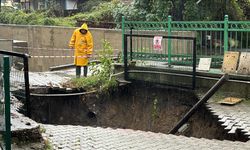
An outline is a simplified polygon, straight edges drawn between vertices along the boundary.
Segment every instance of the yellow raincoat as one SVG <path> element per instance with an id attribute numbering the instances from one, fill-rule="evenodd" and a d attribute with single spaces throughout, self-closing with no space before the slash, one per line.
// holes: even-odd
<path id="1" fill-rule="evenodd" d="M 88 60 L 87 56 L 92 54 L 93 50 L 93 41 L 92 36 L 90 32 L 86 23 L 84 23 L 81 27 L 75 30 L 73 34 L 69 43 L 69 47 L 71 47 L 75 49 L 74 56 L 75 56 L 74 60 L 74 64 L 77 66 L 87 66 L 88 64 Z M 86 34 L 83 34 L 79 31 L 82 29 L 88 30 Z"/>

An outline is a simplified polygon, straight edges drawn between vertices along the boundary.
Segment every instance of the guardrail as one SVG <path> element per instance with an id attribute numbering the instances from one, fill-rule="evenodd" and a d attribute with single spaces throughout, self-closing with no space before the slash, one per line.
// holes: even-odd
<path id="1" fill-rule="evenodd" d="M 0 50 L 0 55 L 6 56 L 5 55 L 12 57 L 12 61 L 14 61 L 13 63 L 15 64 L 15 59 L 16 60 L 21 58 L 21 61 L 23 65 L 21 69 L 19 70 L 15 69 L 15 67 L 11 67 L 10 73 L 11 81 L 10 79 L 10 84 L 11 90 L 21 90 L 17 88 L 20 88 L 24 83 L 24 95 L 18 95 L 22 98 L 25 99 L 26 110 L 26 114 L 29 118 L 30 116 L 30 96 L 29 79 L 29 71 L 28 58 L 31 57 L 27 54 L 15 52 L 8 51 L 4 50 Z M 20 74 L 20 72 L 23 72 L 23 74 Z"/>
<path id="2" fill-rule="evenodd" d="M 128 34 L 132 30 L 134 34 L 148 34 L 158 36 L 156 35 L 179 36 L 191 36 L 197 39 L 196 45 L 197 53 L 197 58 L 201 58 L 208 57 L 212 58 L 212 67 L 221 67 L 223 58 L 224 52 L 231 51 L 250 52 L 250 21 L 230 21 L 226 14 L 223 21 L 172 21 L 171 15 L 168 18 L 168 20 L 160 22 L 129 21 L 127 21 L 123 16 L 122 21 L 122 34 Z M 168 45 L 163 48 L 167 51 L 168 59 L 168 64 L 182 64 L 186 62 L 191 53 L 186 53 L 187 43 L 169 39 L 166 43 Z M 149 46 L 152 42 L 143 39 L 137 38 L 136 40 L 148 43 Z M 174 58 L 178 57 L 177 62 Z M 144 47 L 138 49 L 138 51 L 144 48 Z M 124 48 L 124 42 L 123 44 L 123 50 Z M 155 54 L 151 54 L 152 56 Z M 153 61 L 156 59 L 152 59 Z"/>
<path id="3" fill-rule="evenodd" d="M 129 80 L 129 72 L 128 61 L 132 62 L 134 60 L 148 60 L 161 61 L 165 61 L 167 62 L 169 57 L 168 52 L 167 50 L 163 48 L 163 49 L 160 53 L 156 53 L 154 49 L 150 46 L 147 46 L 150 44 L 140 43 L 142 46 L 142 48 L 145 44 L 146 49 L 140 49 L 140 52 L 139 50 L 135 48 L 138 43 L 138 42 L 133 40 L 134 36 L 136 38 L 146 38 L 150 40 L 148 41 L 153 41 L 154 35 L 149 35 L 143 34 L 145 35 L 139 34 L 132 34 L 132 32 L 129 33 L 131 34 L 124 34 L 124 49 L 123 53 L 124 57 L 124 78 L 125 80 Z M 188 51 L 191 51 L 191 53 L 188 57 L 188 65 L 191 65 L 192 71 L 192 82 L 191 89 L 195 89 L 196 81 L 196 38 L 194 37 L 190 37 L 170 36 L 162 36 L 163 40 L 167 41 L 172 40 L 180 40 L 189 41 L 190 45 Z M 190 87 L 184 87 L 186 88 L 190 88 Z M 170 85 L 173 86 L 177 86 L 175 85 Z"/>

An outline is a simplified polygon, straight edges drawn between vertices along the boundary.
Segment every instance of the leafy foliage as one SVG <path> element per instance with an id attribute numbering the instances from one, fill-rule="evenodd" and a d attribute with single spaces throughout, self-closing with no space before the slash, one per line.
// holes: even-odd
<path id="1" fill-rule="evenodd" d="M 44 12 L 46 12 L 46 16 L 51 17 L 55 17 L 62 16 L 64 14 L 63 9 L 59 2 L 56 0 L 49 0 L 48 2 L 47 0 L 48 9 Z"/>
<path id="2" fill-rule="evenodd" d="M 158 100 L 156 97 L 153 101 L 152 108 L 152 113 L 151 113 L 153 120 L 157 118 L 158 116 L 158 106 L 157 108 L 158 104 Z"/>
<path id="3" fill-rule="evenodd" d="M 78 5 L 78 7 L 81 13 L 82 12 L 87 12 L 91 11 L 92 8 L 99 5 L 99 4 L 104 3 L 110 0 L 89 0 L 85 1 L 85 2 Z"/>
<path id="4" fill-rule="evenodd" d="M 113 62 L 112 57 L 114 50 L 113 52 L 113 48 L 112 48 L 110 43 L 105 40 L 104 39 L 103 46 L 103 50 L 99 50 L 97 53 L 98 57 L 100 61 L 100 65 L 98 66 L 94 64 L 92 65 L 92 69 L 93 75 L 99 75 L 101 77 L 106 79 L 109 78 L 112 72 L 113 68 L 112 64 Z"/>
<path id="5" fill-rule="evenodd" d="M 66 85 L 69 85 L 75 88 L 82 88 L 88 91 L 94 90 L 107 91 L 116 87 L 117 87 L 117 83 L 115 79 L 113 77 L 112 79 L 113 66 L 113 62 L 112 57 L 113 53 L 113 49 L 110 44 L 109 42 L 105 41 L 103 43 L 103 50 L 98 51 L 97 54 L 98 55 L 100 60 L 100 64 L 98 65 L 96 65 L 96 63 L 91 64 L 92 68 L 92 76 L 90 76 L 86 78 L 74 78 Z"/>
<path id="6" fill-rule="evenodd" d="M 166 20 L 166 15 L 172 15 L 174 20 L 223 20 L 225 14 L 229 15 L 231 20 L 249 20 L 250 18 L 249 14 L 250 6 L 250 0 L 226 0 L 228 1 L 216 0 L 210 1 L 202 0 L 198 5 L 196 0 L 169 0 L 165 1 L 159 0 L 134 0 L 134 7 L 145 13 L 141 14 L 147 17 L 142 19 L 159 21 Z M 140 12 L 138 19 L 141 19 Z"/>
<path id="7" fill-rule="evenodd" d="M 135 6 L 136 5 L 130 4 L 131 5 L 126 5 L 123 3 L 117 3 L 115 8 L 113 10 L 113 14 L 114 22 L 121 22 L 122 16 L 125 16 L 126 20 L 145 20 L 145 19 L 146 14 L 147 16 L 146 11 L 145 11 L 141 9 L 137 9 Z"/>
<path id="8" fill-rule="evenodd" d="M 54 18 L 46 16 L 46 13 L 36 12 L 25 13 L 24 11 L 18 10 L 16 11 L 11 11 L 13 12 L 6 11 L 0 12 L 0 23 L 11 24 L 31 25 L 49 25 L 68 26 L 73 26 L 74 24 L 74 22 L 67 18 Z"/>
<path id="9" fill-rule="evenodd" d="M 183 20 L 199 20 L 203 21 L 218 20 L 223 20 L 225 14 L 229 14 L 230 20 L 250 20 L 250 13 L 249 15 L 250 8 L 250 0 L 229 0 L 225 1 L 219 0 L 208 1 L 204 0 L 197 4 L 197 0 L 135 0 L 130 4 L 126 4 L 118 0 L 88 0 L 79 5 L 79 13 L 69 17 L 59 17 L 63 15 L 63 10 L 59 4 L 59 0 L 52 0 L 48 2 L 48 10 L 26 12 L 18 10 L 8 9 L 4 9 L 0 14 L 0 23 L 11 24 L 21 24 L 40 25 L 44 25 L 75 26 L 77 21 L 89 21 L 94 22 L 98 26 L 102 22 L 116 22 L 119 28 L 122 16 L 125 16 L 126 20 L 158 21 L 166 21 L 168 15 L 172 15 L 172 19 L 176 21 Z"/>
<path id="10" fill-rule="evenodd" d="M 196 5 L 194 0 L 193 1 L 189 1 L 185 3 L 184 7 L 185 9 L 183 15 L 184 20 L 195 20 L 193 21 L 197 20 L 200 20 L 199 11 L 198 6 Z"/>
<path id="11" fill-rule="evenodd" d="M 114 20 L 113 17 L 113 10 L 116 6 L 116 2 L 114 1 L 110 2 L 102 3 L 92 8 L 93 9 L 89 12 L 79 13 L 71 17 L 69 17 L 73 20 L 79 20 L 96 21 L 96 22 L 101 21 L 110 22 Z"/>

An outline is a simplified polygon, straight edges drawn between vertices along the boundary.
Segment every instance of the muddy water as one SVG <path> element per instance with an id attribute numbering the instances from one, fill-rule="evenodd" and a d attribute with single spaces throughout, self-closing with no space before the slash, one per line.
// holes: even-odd
<path id="1" fill-rule="evenodd" d="M 82 96 L 46 97 L 31 97 L 32 119 L 33 119 L 39 122 L 53 124 L 63 124 L 97 126 L 119 128 L 125 128 L 148 131 L 167 133 L 190 108 L 197 102 L 197 98 L 192 91 L 147 84 L 147 85 L 139 83 L 121 87 L 117 90 L 104 94 L 99 94 L 95 93 Z M 218 124 L 216 119 L 203 107 L 188 121 L 186 130 L 178 134 L 189 136 L 200 137 L 212 139 L 218 139 L 239 140 L 244 141 L 244 137 L 240 135 L 228 135 L 224 129 Z"/>

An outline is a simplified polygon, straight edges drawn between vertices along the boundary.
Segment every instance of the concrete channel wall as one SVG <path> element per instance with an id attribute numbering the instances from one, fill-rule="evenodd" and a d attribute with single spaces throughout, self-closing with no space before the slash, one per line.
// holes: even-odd
<path id="1" fill-rule="evenodd" d="M 23 52 L 27 52 L 32 56 L 36 56 L 29 59 L 30 65 L 30 71 L 45 71 L 49 70 L 49 67 L 73 63 L 73 57 L 68 57 L 64 58 L 60 56 L 73 56 L 73 51 L 68 49 L 68 44 L 72 34 L 75 28 L 66 27 L 44 26 L 36 26 L 16 25 L 12 25 L 0 24 L 0 39 L 8 39 L 12 40 L 25 41 L 27 42 L 28 50 L 24 48 L 19 48 L 23 46 L 23 44 L 14 44 L 13 51 Z M 103 40 L 107 40 L 115 50 L 121 51 L 122 47 L 122 37 L 121 30 L 109 29 L 103 29 L 91 28 L 90 30 L 93 36 L 94 42 L 94 50 L 95 52 L 102 49 Z M 172 40 L 172 54 L 179 54 L 178 50 L 180 46 L 176 40 Z M 184 32 L 172 32 L 172 35 L 185 36 L 194 36 L 193 32 L 182 31 Z M 135 34 L 144 34 L 163 35 L 167 35 L 166 31 L 152 32 L 141 31 L 141 32 Z M 191 41 L 186 41 L 185 45 L 187 49 L 193 46 L 192 45 Z M 147 48 L 153 47 L 149 44 L 144 44 L 142 48 Z M 167 42 L 163 42 L 163 49 L 167 50 L 166 46 Z M 39 56 L 55 56 L 53 57 L 41 57 Z M 143 44 L 139 42 L 137 41 L 136 45 Z M 183 49 L 188 53 L 190 51 Z M 15 48 L 16 45 L 18 48 Z"/>
<path id="2" fill-rule="evenodd" d="M 0 50 L 3 50 L 12 51 L 12 40 L 8 40 L 4 39 L 6 40 L 0 39 Z M 3 55 L 0 54 L 0 72 L 3 70 L 1 70 L 3 63 Z M 1 29 L 0 31 L 1 33 Z"/>
<path id="3" fill-rule="evenodd" d="M 129 66 L 129 80 L 142 81 L 146 82 L 159 84 L 164 85 L 170 85 L 176 87 L 180 87 L 187 86 L 191 88 L 192 84 L 192 73 L 191 71 L 187 71 L 175 70 L 170 68 L 164 67 L 166 68 L 147 67 Z M 224 93 L 220 95 L 226 94 L 224 95 L 226 96 L 234 96 L 239 97 L 245 99 L 249 99 L 250 97 L 250 80 L 248 76 L 242 76 L 234 74 L 229 74 L 230 81 L 225 82 L 219 90 L 219 92 Z M 206 91 L 208 91 L 219 79 L 219 78 L 223 75 L 219 73 L 217 74 L 206 72 L 202 72 L 198 71 L 197 73 L 196 71 L 196 90 Z M 115 67 L 115 72 L 117 73 L 123 71 L 124 69 L 122 64 L 116 64 Z M 123 73 L 120 77 L 121 78 L 123 77 Z"/>
<path id="4" fill-rule="evenodd" d="M 14 40 L 27 41 L 29 49 L 28 48 L 29 53 L 33 56 L 73 56 L 73 51 L 66 50 L 64 49 L 68 49 L 68 44 L 72 34 L 75 28 L 64 27 L 42 26 L 35 26 L 13 25 L 8 25 L 0 24 L 0 39 L 9 39 Z M 110 42 L 113 48 L 116 49 L 121 50 L 122 41 L 121 30 L 99 29 L 89 29 L 92 33 L 94 40 L 94 50 L 98 50 L 102 48 L 102 44 L 104 39 Z M 29 62 L 30 62 L 30 71 L 45 71 L 49 69 L 49 67 L 53 66 L 66 64 L 73 63 L 73 58 L 64 58 L 60 57 L 50 58 L 36 58 L 32 57 Z"/>

